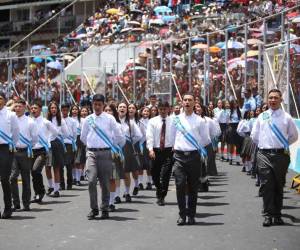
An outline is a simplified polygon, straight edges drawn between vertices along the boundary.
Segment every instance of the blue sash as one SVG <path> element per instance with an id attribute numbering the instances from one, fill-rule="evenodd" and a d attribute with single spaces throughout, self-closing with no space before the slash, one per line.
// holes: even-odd
<path id="1" fill-rule="evenodd" d="M 49 147 L 47 141 L 45 141 L 39 134 L 38 139 L 39 137 L 39 142 L 44 148 L 47 154 L 48 152 L 49 154 Z"/>
<path id="2" fill-rule="evenodd" d="M 0 131 L 0 138 L 1 138 L 5 141 L 6 141 L 9 147 L 9 149 L 11 152 L 15 151 L 15 146 L 13 141 L 11 137 L 10 137 L 5 133 L 1 130 Z"/>
<path id="3" fill-rule="evenodd" d="M 77 151 L 77 148 L 76 141 L 73 136 L 68 136 L 67 140 L 68 138 L 72 143 L 72 151 L 75 152 Z"/>
<path id="4" fill-rule="evenodd" d="M 62 135 L 58 135 L 58 137 L 57 137 L 62 144 L 63 146 L 64 151 L 66 154 L 67 150 L 66 147 L 64 143 L 64 139 Z"/>
<path id="5" fill-rule="evenodd" d="M 143 155 L 144 151 L 144 143 L 143 142 L 139 142 L 139 144 L 140 154 Z"/>
<path id="6" fill-rule="evenodd" d="M 109 138 L 104 132 L 104 131 L 99 128 L 92 117 L 88 118 L 88 120 L 90 125 L 101 140 L 102 140 L 110 147 L 112 154 L 113 159 L 114 158 L 118 155 L 123 162 L 124 158 L 124 156 L 121 147 L 117 146 L 114 145 Z"/>
<path id="7" fill-rule="evenodd" d="M 286 152 L 289 152 L 289 145 L 288 141 L 284 136 L 277 126 L 271 121 L 269 121 L 269 123 L 268 123 L 270 128 L 277 138 L 281 143 L 283 145 Z"/>
<path id="8" fill-rule="evenodd" d="M 19 135 L 20 139 L 21 142 L 27 146 L 27 154 L 28 158 L 32 158 L 33 156 L 32 144 L 31 141 L 30 141 L 24 136 L 20 133 Z"/>
<path id="9" fill-rule="evenodd" d="M 77 129 L 77 135 L 80 135 L 81 133 L 81 128 L 79 126 Z"/>
<path id="10" fill-rule="evenodd" d="M 202 158 L 206 158 L 207 156 L 207 152 L 205 148 L 197 142 L 195 138 L 187 131 L 180 121 L 179 117 L 175 117 L 174 120 L 175 125 L 178 130 L 183 134 L 187 141 L 191 143 L 198 151 L 200 155 Z"/>

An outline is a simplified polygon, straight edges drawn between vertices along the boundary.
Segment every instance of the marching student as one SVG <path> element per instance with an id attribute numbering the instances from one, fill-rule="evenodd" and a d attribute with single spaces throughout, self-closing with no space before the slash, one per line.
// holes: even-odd
<path id="1" fill-rule="evenodd" d="M 83 119 L 81 119 L 80 113 L 80 109 L 77 105 L 73 105 L 70 110 L 69 116 L 73 119 L 76 125 L 76 147 L 77 149 L 75 153 L 74 160 L 74 165 L 72 170 L 73 184 L 77 186 L 79 186 L 81 185 L 80 180 L 81 182 L 81 177 L 82 169 L 80 163 L 80 161 L 82 146 L 83 145 L 81 141 L 80 140 L 81 131 L 81 127 Z"/>
<path id="2" fill-rule="evenodd" d="M 168 102 L 159 102 L 158 107 L 159 115 L 149 120 L 146 132 L 147 147 L 149 151 L 149 156 L 152 161 L 152 166 L 151 171 L 153 179 L 154 184 L 156 188 L 157 205 L 164 206 L 165 204 L 165 198 L 168 192 L 169 183 L 172 170 L 172 161 L 173 151 L 172 153 L 173 141 L 171 131 L 171 127 L 172 119 L 168 115 L 170 107 Z"/>
<path id="3" fill-rule="evenodd" d="M 144 176 L 143 174 L 145 169 L 146 171 L 147 177 L 146 190 L 152 190 L 152 181 L 151 166 L 151 162 L 149 158 L 149 152 L 146 146 L 146 132 L 149 121 L 150 114 L 150 110 L 148 107 L 144 107 L 140 110 L 141 114 L 141 117 L 138 124 L 143 136 L 140 142 L 139 141 L 140 149 L 140 158 L 141 166 L 142 170 L 139 170 L 138 181 L 139 189 L 142 190 L 144 189 L 143 180 Z"/>
<path id="4" fill-rule="evenodd" d="M 126 143 L 123 149 L 124 153 L 124 162 L 125 180 L 124 178 L 125 186 L 125 190 L 124 197 L 126 202 L 131 202 L 131 197 L 129 192 L 130 190 L 131 179 L 130 178 L 130 172 L 132 173 L 133 177 L 138 178 L 134 175 L 140 167 L 139 156 L 134 145 L 141 140 L 142 136 L 141 132 L 138 126 L 133 120 L 129 118 L 128 108 L 127 103 L 121 102 L 117 108 L 119 118 L 121 122 L 122 130 L 125 135 L 126 139 Z M 120 187 L 117 186 L 116 191 L 115 203 L 117 204 L 121 202 L 120 195 Z"/>
<path id="5" fill-rule="evenodd" d="M 229 161 L 229 156 L 228 147 L 227 150 L 227 154 L 225 154 L 224 148 L 225 150 L 225 145 L 227 142 L 227 128 L 229 123 L 230 111 L 230 106 L 229 101 L 225 100 L 222 104 L 222 102 L 220 99 L 218 102 L 218 106 L 215 111 L 215 115 L 216 119 L 219 124 L 221 131 L 220 139 L 221 143 L 220 154 L 220 159 L 224 161 Z M 221 108 L 222 106 L 222 110 Z"/>
<path id="6" fill-rule="evenodd" d="M 176 224 L 180 226 L 186 224 L 186 222 L 190 225 L 195 224 L 195 220 L 197 201 L 198 186 L 201 173 L 201 169 L 199 165 L 207 155 L 207 153 L 204 147 L 206 142 L 209 142 L 209 135 L 206 130 L 205 120 L 194 113 L 195 99 L 192 93 L 186 93 L 183 97 L 183 104 L 184 112 L 176 117 L 175 117 L 171 127 L 171 135 L 175 135 L 174 152 L 174 166 L 173 164 L 175 178 L 177 199 L 179 210 L 179 217 Z M 186 202 L 186 184 L 188 187 L 188 202 Z"/>
<path id="7" fill-rule="evenodd" d="M 291 116 L 280 108 L 282 97 L 280 90 L 276 89 L 271 89 L 268 94 L 268 102 L 269 110 L 266 111 L 260 114 L 252 130 L 251 137 L 258 146 L 257 160 L 259 175 L 261 182 L 260 190 L 263 200 L 263 214 L 265 218 L 263 224 L 264 227 L 270 227 L 273 223 L 276 225 L 282 225 L 284 222 L 281 217 L 282 216 L 281 212 L 283 204 L 283 190 L 286 180 L 286 174 L 290 162 L 289 145 L 298 140 L 298 132 L 295 124 Z"/>
<path id="8" fill-rule="evenodd" d="M 101 208 L 102 212 L 101 219 L 108 219 L 109 217 L 110 182 L 113 165 L 112 161 L 116 149 L 115 145 L 123 145 L 125 142 L 125 138 L 120 129 L 118 128 L 116 120 L 112 115 L 103 112 L 105 97 L 100 94 L 95 94 L 93 97 L 92 102 L 94 113 L 88 116 L 83 123 L 82 131 L 80 139 L 87 146 L 87 172 L 89 188 L 90 205 L 91 211 L 87 216 L 89 220 L 94 219 L 99 214 L 99 210 L 97 192 L 97 185 L 98 179 L 100 184 L 102 193 L 102 201 Z"/>
<path id="9" fill-rule="evenodd" d="M 68 189 L 72 189 L 73 179 L 72 171 L 74 167 L 75 155 L 77 151 L 77 144 L 76 144 L 78 124 L 73 118 L 69 116 L 70 106 L 69 104 L 63 104 L 62 103 L 61 108 L 62 117 L 65 122 L 68 129 L 67 134 L 64 134 L 64 142 L 66 150 L 64 154 L 64 164 L 62 168 L 60 170 L 60 184 L 61 186 L 65 186 L 64 170 L 64 167 L 66 167 L 67 173 L 67 185 Z"/>
<path id="10" fill-rule="evenodd" d="M 58 104 L 53 101 L 48 104 L 48 111 L 47 118 L 56 128 L 59 134 L 50 134 L 49 141 L 50 139 L 51 148 L 46 165 L 46 174 L 48 181 L 49 188 L 48 189 L 47 195 L 50 195 L 55 198 L 60 197 L 60 192 L 59 194 L 61 178 L 60 175 L 62 169 L 64 165 L 64 153 L 66 153 L 66 149 L 63 137 L 69 135 L 68 128 L 64 119 L 62 119 L 60 110 Z M 54 182 L 53 182 L 51 170 L 53 166 L 54 178 Z M 66 188 L 62 185 L 61 188 L 63 190 Z M 67 189 L 70 189 L 69 185 Z"/>
<path id="11" fill-rule="evenodd" d="M 14 153 L 14 146 L 18 142 L 20 129 L 19 128 L 17 118 L 14 112 L 9 111 L 7 107 L 5 107 L 6 101 L 6 97 L 5 93 L 0 91 L 0 160 L 0 175 L 3 194 L 4 204 L 4 210 L 2 214 L 0 212 L 0 218 L 5 219 L 11 218 L 12 214 L 12 202 L 11 193 L 10 178 L 11 172 Z"/>
<path id="12" fill-rule="evenodd" d="M 57 137 L 59 132 L 56 126 L 48 120 L 44 118 L 41 113 L 42 111 L 42 102 L 39 100 L 34 100 L 31 106 L 31 113 L 35 124 L 37 129 L 38 137 L 38 141 L 33 147 L 33 157 L 31 171 L 33 187 L 35 194 L 31 202 L 40 203 L 45 195 L 45 188 L 43 182 L 42 170 L 45 165 L 50 152 L 51 144 L 49 143 L 50 139 L 50 136 Z"/>
<path id="13" fill-rule="evenodd" d="M 229 164 L 232 165 L 233 163 L 233 154 L 236 148 L 236 156 L 235 160 L 237 165 L 240 165 L 240 153 L 242 141 L 242 137 L 237 134 L 237 128 L 239 123 L 241 119 L 241 112 L 235 100 L 230 101 L 230 107 L 229 124 L 227 130 L 227 143 L 228 147 L 227 149 L 229 153 Z"/>
<path id="14" fill-rule="evenodd" d="M 123 168 L 124 161 L 123 156 L 124 158 L 123 152 L 121 147 L 125 145 L 114 145 L 120 150 L 118 154 L 113 157 L 113 166 L 112 173 L 110 181 L 110 193 L 109 208 L 109 212 L 114 212 L 116 209 L 115 204 L 114 206 L 115 200 L 116 188 L 120 186 L 120 179 L 124 179 L 124 166 Z M 113 104 L 109 104 L 111 105 L 105 105 L 104 109 L 104 113 L 105 112 L 111 115 L 115 118 L 117 122 L 117 126 L 120 131 L 121 135 L 123 133 L 121 124 L 119 119 L 117 110 L 115 105 Z M 125 144 L 125 139 L 124 142 Z"/>
<path id="15" fill-rule="evenodd" d="M 18 142 L 16 144 L 16 151 L 14 157 L 11 176 L 10 175 L 10 180 L 14 210 L 17 210 L 21 208 L 20 203 L 18 183 L 18 177 L 21 173 L 22 183 L 22 200 L 24 211 L 29 211 L 30 209 L 31 190 L 30 179 L 30 174 L 32 163 L 33 153 L 32 148 L 38 141 L 38 130 L 32 118 L 25 115 L 26 103 L 24 99 L 20 99 L 15 102 L 14 109 L 17 116 L 17 122 L 20 129 L 19 138 Z"/>

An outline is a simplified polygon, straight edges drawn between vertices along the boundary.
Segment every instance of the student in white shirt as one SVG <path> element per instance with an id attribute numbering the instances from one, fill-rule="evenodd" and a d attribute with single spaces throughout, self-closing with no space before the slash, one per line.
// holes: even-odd
<path id="1" fill-rule="evenodd" d="M 51 149 L 46 166 L 46 174 L 48 181 L 49 188 L 48 189 L 47 195 L 51 195 L 52 197 L 56 198 L 60 196 L 59 191 L 61 187 L 62 191 L 66 188 L 62 185 L 60 185 L 61 181 L 60 175 L 61 173 L 61 169 L 64 165 L 64 154 L 66 151 L 63 138 L 69 134 L 69 131 L 65 121 L 62 119 L 60 110 L 58 104 L 53 101 L 48 104 L 48 111 L 47 118 L 56 128 L 59 134 L 50 134 L 49 139 L 51 145 Z M 53 166 L 54 180 L 53 182 L 51 169 Z M 67 188 L 70 189 L 70 187 Z"/>
<path id="2" fill-rule="evenodd" d="M 170 106 L 168 102 L 160 102 L 158 105 L 159 112 L 159 116 L 154 117 L 149 121 L 146 133 L 147 145 L 149 152 L 149 156 L 152 161 L 152 166 L 151 173 L 152 171 L 153 180 L 156 190 L 157 203 L 160 207 L 165 205 L 165 198 L 168 192 L 169 182 L 172 170 L 173 152 L 172 150 L 173 146 L 173 134 L 171 134 L 172 118 L 168 115 Z"/>
<path id="3" fill-rule="evenodd" d="M 144 176 L 143 174 L 145 169 L 146 171 L 147 177 L 146 190 L 152 190 L 152 181 L 151 166 L 151 162 L 149 158 L 149 152 L 146 146 L 146 132 L 149 121 L 150 115 L 150 108 L 146 107 L 143 107 L 140 111 L 141 118 L 140 119 L 138 124 L 143 136 L 140 142 L 139 142 L 141 154 L 140 153 L 140 158 L 141 166 L 142 170 L 139 170 L 138 183 L 139 181 L 139 188 L 140 190 L 144 190 L 143 180 Z"/>
<path id="4" fill-rule="evenodd" d="M 282 216 L 281 212 L 283 204 L 283 190 L 286 180 L 286 174 L 290 162 L 289 145 L 297 141 L 298 137 L 298 132 L 295 123 L 290 115 L 282 110 L 280 107 L 282 100 L 282 95 L 279 89 L 271 89 L 268 94 L 268 102 L 269 110 L 266 111 L 260 114 L 252 130 L 251 137 L 258 146 L 257 161 L 261 183 L 260 189 L 263 199 L 263 214 L 265 218 L 262 226 L 269 227 L 274 223 L 276 225 L 282 225 L 284 222 L 281 217 Z"/>
<path id="5" fill-rule="evenodd" d="M 38 141 L 38 130 L 32 118 L 25 115 L 26 103 L 24 99 L 20 99 L 15 102 L 14 107 L 17 117 L 18 125 L 20 129 L 19 139 L 16 145 L 16 151 L 14 157 L 12 172 L 10 178 L 11 187 L 14 210 L 17 210 L 21 208 L 20 203 L 18 183 L 18 178 L 21 173 L 22 181 L 22 200 L 24 211 L 30 211 L 31 187 L 30 172 L 31 170 L 33 153 L 32 148 Z"/>
<path id="6" fill-rule="evenodd" d="M 6 219 L 11 218 L 12 214 L 12 209 L 11 188 L 9 180 L 11 173 L 12 164 L 13 160 L 13 151 L 14 145 L 18 142 L 19 136 L 19 128 L 16 115 L 5 107 L 6 101 L 6 96 L 4 92 L 0 92 L 0 153 L 0 175 L 3 194 L 4 203 L 5 207 L 2 215 L 2 219 Z M 1 218 L 1 212 L 0 215 Z"/>

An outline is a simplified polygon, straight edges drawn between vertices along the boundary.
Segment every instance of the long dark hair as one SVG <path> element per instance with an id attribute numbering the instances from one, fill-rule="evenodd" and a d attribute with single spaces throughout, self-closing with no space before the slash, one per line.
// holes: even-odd
<path id="1" fill-rule="evenodd" d="M 81 111 L 78 105 L 75 104 L 71 106 L 69 114 L 70 117 L 73 117 L 72 112 L 73 108 L 77 107 L 76 108 L 78 109 L 78 113 L 77 118 L 80 123 L 81 116 L 80 115 L 80 111 Z"/>
<path id="2" fill-rule="evenodd" d="M 231 120 L 234 110 L 236 109 L 237 113 L 239 119 L 241 119 L 241 113 L 236 101 L 235 100 L 231 100 L 230 103 L 230 118 Z M 234 109 L 234 105 L 236 105 L 236 108 L 235 107 Z"/>
<path id="3" fill-rule="evenodd" d="M 116 106 L 119 107 L 119 105 L 124 104 L 126 105 L 127 109 L 127 111 L 125 117 L 125 121 L 129 126 L 129 119 L 128 106 L 126 102 L 121 102 Z M 119 119 L 119 114 L 118 117 Z"/>
<path id="4" fill-rule="evenodd" d="M 128 106 L 133 105 L 135 107 L 136 111 L 134 117 L 135 122 L 138 124 L 139 122 L 139 118 L 137 105 L 135 103 L 131 103 L 126 107 L 130 107 Z"/>
<path id="5" fill-rule="evenodd" d="M 60 109 L 58 105 L 55 101 L 51 101 L 48 106 L 48 110 L 47 119 L 52 122 L 52 119 L 53 117 L 51 113 L 51 109 L 50 111 L 52 105 L 55 105 L 57 109 L 56 118 L 58 126 L 61 126 L 61 114 Z"/>
<path id="6" fill-rule="evenodd" d="M 118 123 L 121 123 L 118 115 L 117 109 L 115 105 L 116 104 L 108 104 L 110 105 L 106 104 L 104 107 L 104 109 L 108 106 L 112 111 L 114 117 Z"/>

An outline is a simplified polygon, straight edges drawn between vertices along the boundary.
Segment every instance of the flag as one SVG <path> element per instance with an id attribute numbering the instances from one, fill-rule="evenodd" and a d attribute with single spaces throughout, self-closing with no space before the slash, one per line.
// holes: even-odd
<path id="1" fill-rule="evenodd" d="M 290 154 L 291 162 L 289 168 L 297 173 L 299 173 L 300 175 L 300 136 L 297 141 L 290 146 Z M 298 131 L 299 136 L 300 134 L 300 119 L 296 119 L 293 121 L 295 121 Z"/>

